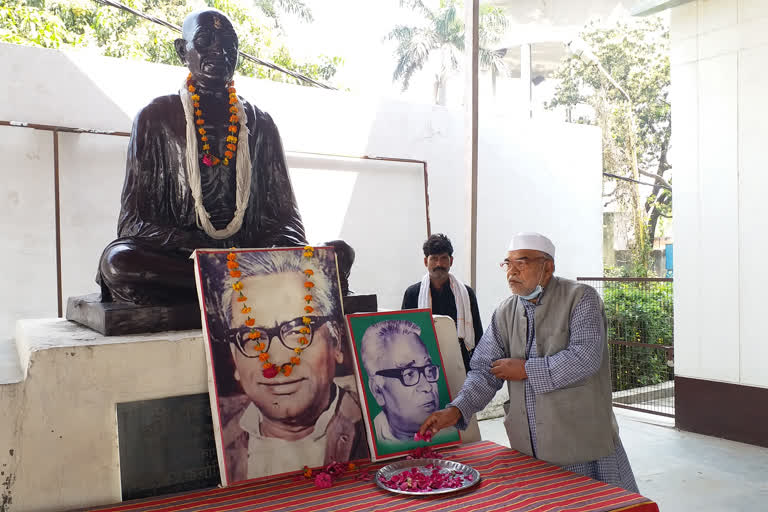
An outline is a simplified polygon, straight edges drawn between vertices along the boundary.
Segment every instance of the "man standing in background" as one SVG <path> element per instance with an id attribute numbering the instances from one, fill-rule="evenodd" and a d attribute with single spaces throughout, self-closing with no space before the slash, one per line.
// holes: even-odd
<path id="1" fill-rule="evenodd" d="M 450 316 L 456 323 L 459 343 L 465 368 L 469 373 L 471 356 L 475 345 L 483 333 L 479 311 L 475 294 L 471 287 L 465 285 L 449 272 L 453 262 L 453 248 L 450 240 L 443 234 L 433 234 L 423 243 L 424 261 L 427 273 L 420 282 L 409 286 L 405 292 L 401 309 L 431 308 L 433 314 Z"/>

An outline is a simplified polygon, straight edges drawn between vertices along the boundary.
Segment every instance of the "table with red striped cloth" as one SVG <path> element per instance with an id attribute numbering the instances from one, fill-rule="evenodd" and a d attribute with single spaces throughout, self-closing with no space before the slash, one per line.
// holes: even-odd
<path id="1" fill-rule="evenodd" d="M 330 489 L 315 488 L 313 481 L 296 474 L 265 478 L 229 487 L 130 502 L 88 510 L 95 512 L 274 512 L 281 511 L 344 512 L 372 511 L 385 512 L 417 511 L 421 512 L 438 511 L 577 512 L 606 512 L 611 511 L 658 512 L 658 505 L 643 496 L 570 472 L 489 441 L 480 441 L 441 452 L 448 459 L 470 465 L 480 472 L 481 483 L 467 490 L 440 496 L 404 496 L 380 489 L 372 480 L 360 480 L 360 472 L 350 472 L 339 478 Z M 361 463 L 359 471 L 370 471 L 371 476 L 387 463 Z"/>

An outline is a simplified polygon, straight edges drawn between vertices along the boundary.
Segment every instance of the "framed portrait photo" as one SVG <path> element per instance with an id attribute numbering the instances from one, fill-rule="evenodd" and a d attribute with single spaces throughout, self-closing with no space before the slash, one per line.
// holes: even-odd
<path id="1" fill-rule="evenodd" d="M 202 250 L 195 251 L 195 268 L 208 358 L 209 392 L 222 484 L 226 485 L 262 477 L 298 471 L 304 466 L 315 467 L 369 457 L 364 424 L 356 383 L 352 354 L 344 320 L 336 259 L 333 247 L 311 248 Z"/>
<path id="2" fill-rule="evenodd" d="M 347 324 L 353 345 L 359 393 L 363 400 L 363 411 L 372 461 L 402 456 L 417 448 L 426 446 L 437 447 L 461 444 L 459 431 L 453 428 L 441 430 L 429 442 L 414 440 L 414 436 L 429 415 L 445 407 L 452 399 L 430 309 L 398 311 L 347 315 Z"/>

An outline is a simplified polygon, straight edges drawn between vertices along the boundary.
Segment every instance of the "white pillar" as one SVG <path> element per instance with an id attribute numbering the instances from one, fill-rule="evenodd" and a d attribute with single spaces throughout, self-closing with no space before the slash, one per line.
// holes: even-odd
<path id="1" fill-rule="evenodd" d="M 479 0 L 467 0 L 465 8 L 465 48 L 466 56 L 465 77 L 466 81 L 465 94 L 465 129 L 466 189 L 468 210 L 467 215 L 468 219 L 466 237 L 468 278 L 466 282 L 472 287 L 476 289 L 477 196 L 478 130 L 478 57 L 479 35 L 478 28 L 479 22 Z"/>

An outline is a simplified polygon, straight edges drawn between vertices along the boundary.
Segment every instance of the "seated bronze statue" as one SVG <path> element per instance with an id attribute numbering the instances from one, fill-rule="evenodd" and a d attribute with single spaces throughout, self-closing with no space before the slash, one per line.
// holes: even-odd
<path id="1" fill-rule="evenodd" d="M 306 244 L 305 234 L 288 173 L 278 130 L 270 116 L 237 96 L 232 80 L 238 57 L 238 38 L 229 19 L 220 10 L 208 9 L 190 14 L 183 22 L 182 38 L 175 41 L 176 51 L 191 73 L 178 93 L 157 98 L 141 110 L 134 121 L 129 146 L 117 239 L 107 246 L 101 257 L 97 279 L 102 289 L 102 300 L 146 304 L 169 304 L 196 303 L 197 296 L 190 253 L 196 248 L 263 247 L 300 246 Z M 348 244 L 336 241 L 337 252 L 352 251 Z M 349 271 L 340 261 L 342 280 Z"/>

